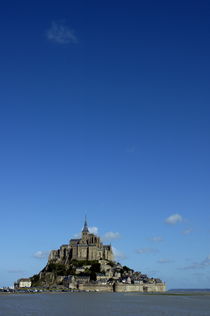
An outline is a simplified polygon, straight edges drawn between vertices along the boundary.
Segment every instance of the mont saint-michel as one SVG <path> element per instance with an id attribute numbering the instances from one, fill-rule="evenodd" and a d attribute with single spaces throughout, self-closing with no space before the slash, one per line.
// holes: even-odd
<path id="1" fill-rule="evenodd" d="M 115 260 L 111 245 L 104 245 L 99 236 L 89 232 L 87 221 L 85 218 L 84 226 L 80 238 L 70 240 L 69 244 L 61 245 L 59 249 L 50 252 L 47 264 L 42 271 L 28 279 L 19 279 L 15 286 L 19 288 L 30 287 L 36 287 L 48 289 L 67 289 L 84 291 L 119 292 L 162 292 L 166 289 L 165 284 L 159 278 L 149 278 L 147 275 L 140 272 L 136 272 L 127 266 L 123 266 Z"/>

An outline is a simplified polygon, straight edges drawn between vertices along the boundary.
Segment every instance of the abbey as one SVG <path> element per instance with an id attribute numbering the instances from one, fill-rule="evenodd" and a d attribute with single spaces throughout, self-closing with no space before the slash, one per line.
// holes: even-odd
<path id="1" fill-rule="evenodd" d="M 52 250 L 49 255 L 48 262 L 68 264 L 72 260 L 85 260 L 89 261 L 98 260 L 105 259 L 103 260 L 113 261 L 114 259 L 112 250 L 111 245 L 103 245 L 99 237 L 89 232 L 87 222 L 85 218 L 84 227 L 82 231 L 82 237 L 79 239 L 71 239 L 68 245 L 63 245 L 57 250 Z"/>
<path id="2" fill-rule="evenodd" d="M 21 280 L 17 281 L 17 287 L 20 288 L 21 286 L 45 288 L 50 289 L 58 289 L 75 291 L 126 292 L 164 292 L 166 289 L 166 284 L 157 278 L 151 278 L 146 275 L 122 265 L 118 262 L 114 261 L 114 257 L 111 245 L 103 245 L 99 237 L 89 231 L 86 219 L 85 220 L 84 226 L 81 234 L 81 238 L 69 240 L 69 244 L 63 245 L 57 250 L 53 250 L 50 252 L 47 264 L 39 273 L 33 276 L 22 285 Z"/>

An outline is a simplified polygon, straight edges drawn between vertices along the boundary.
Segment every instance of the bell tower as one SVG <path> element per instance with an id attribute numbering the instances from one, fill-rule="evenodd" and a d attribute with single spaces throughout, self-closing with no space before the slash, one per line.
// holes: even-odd
<path id="1" fill-rule="evenodd" d="M 87 219 L 85 215 L 85 219 L 84 226 L 82 232 L 82 239 L 86 239 L 88 234 L 89 234 L 88 226 L 87 223 Z"/>

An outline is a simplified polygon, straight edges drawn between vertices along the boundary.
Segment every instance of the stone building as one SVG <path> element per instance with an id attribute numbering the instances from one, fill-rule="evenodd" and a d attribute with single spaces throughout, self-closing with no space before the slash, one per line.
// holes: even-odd
<path id="1" fill-rule="evenodd" d="M 112 250 L 111 245 L 103 245 L 99 237 L 94 234 L 89 232 L 87 222 L 85 218 L 84 227 L 82 231 L 82 236 L 78 239 L 71 239 L 68 245 L 63 245 L 57 250 L 51 250 L 48 261 L 51 262 L 68 264 L 72 260 L 85 260 L 89 261 L 98 260 L 106 260 L 113 261 L 114 259 Z"/>
<path id="2" fill-rule="evenodd" d="M 31 287 L 31 285 L 32 283 L 30 278 L 21 278 L 23 279 L 19 279 L 15 285 L 15 287 L 20 288 L 27 288 Z"/>

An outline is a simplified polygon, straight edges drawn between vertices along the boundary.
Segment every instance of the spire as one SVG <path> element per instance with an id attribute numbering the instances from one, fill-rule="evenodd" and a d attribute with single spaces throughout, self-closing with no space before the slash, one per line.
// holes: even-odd
<path id="1" fill-rule="evenodd" d="M 85 233 L 83 232 L 88 233 L 89 233 L 87 222 L 87 219 L 85 215 L 85 219 L 84 226 L 82 232 Z"/>

